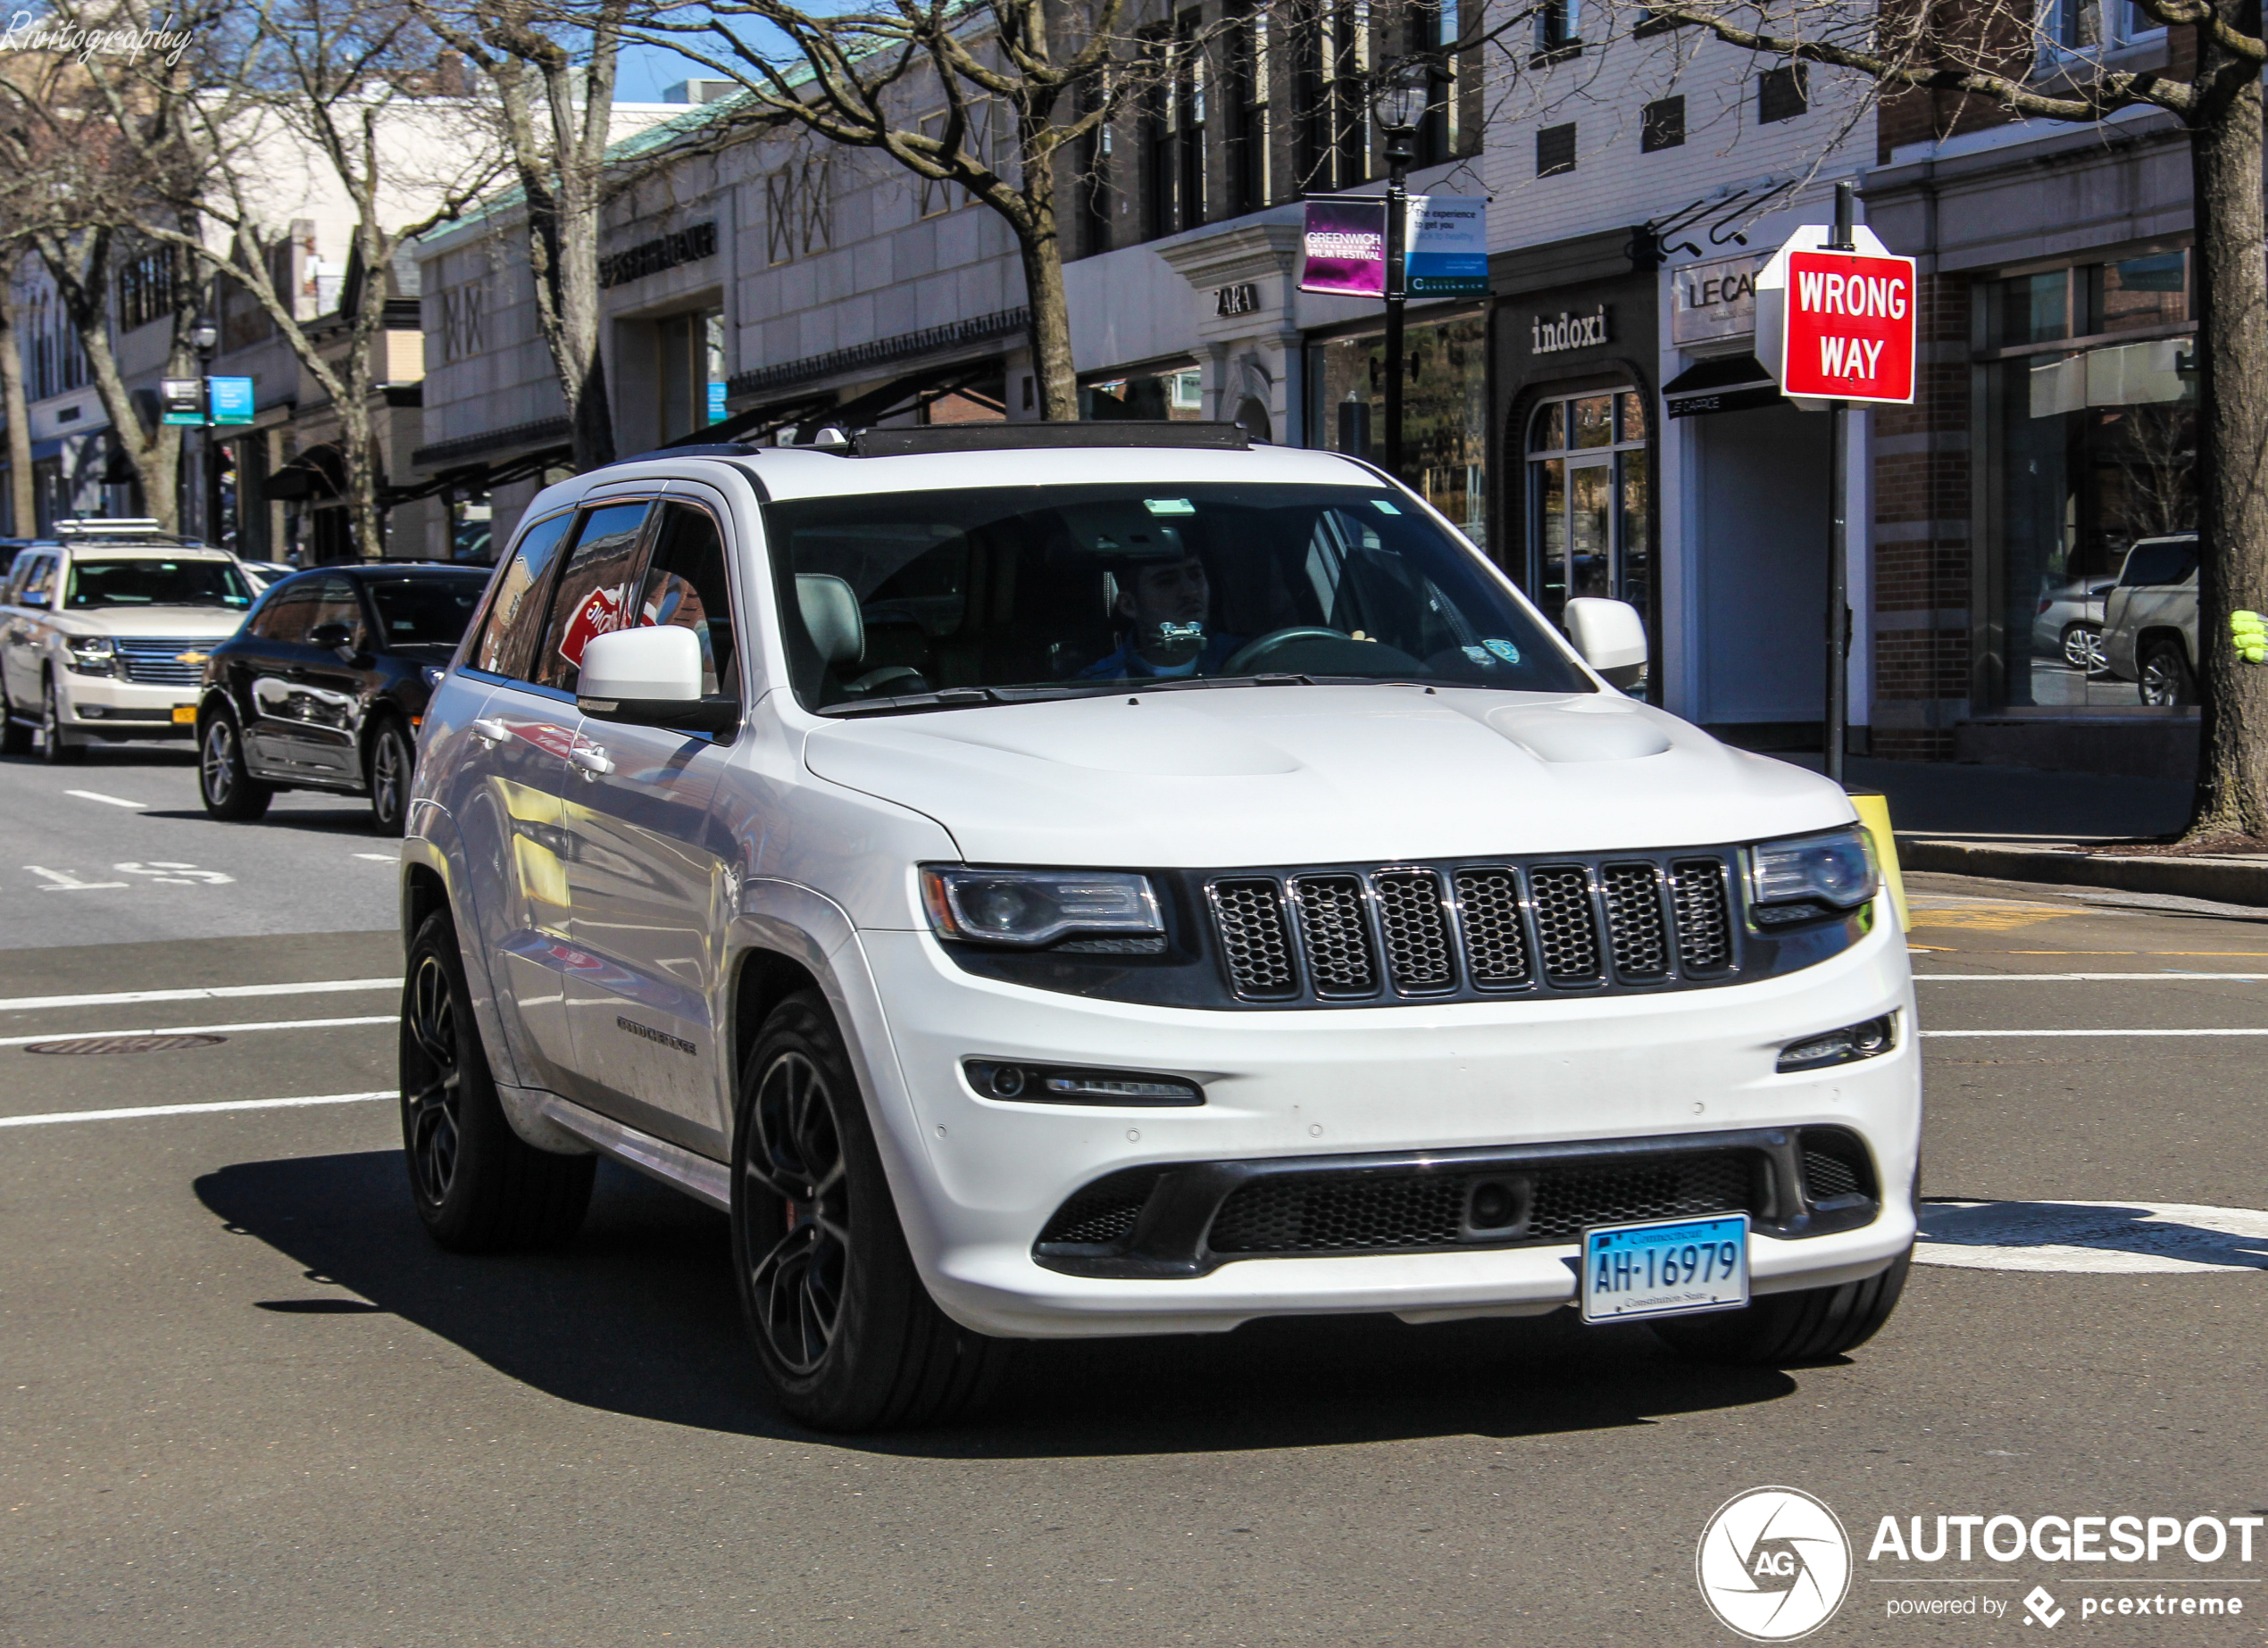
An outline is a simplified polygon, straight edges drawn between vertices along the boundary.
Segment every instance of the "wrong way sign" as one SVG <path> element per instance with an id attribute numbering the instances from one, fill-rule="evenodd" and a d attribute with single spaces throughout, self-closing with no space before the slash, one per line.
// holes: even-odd
<path id="1" fill-rule="evenodd" d="M 1831 399 L 1873 404 L 1909 404 L 1914 399 L 1917 298 L 1914 260 L 1891 254 L 1867 229 L 1853 229 L 1853 249 L 1834 249 L 1826 244 L 1833 232 L 1825 226 L 1805 226 L 1789 238 L 1755 279 L 1760 360 L 1779 381 L 1783 394 L 1814 408 Z"/>

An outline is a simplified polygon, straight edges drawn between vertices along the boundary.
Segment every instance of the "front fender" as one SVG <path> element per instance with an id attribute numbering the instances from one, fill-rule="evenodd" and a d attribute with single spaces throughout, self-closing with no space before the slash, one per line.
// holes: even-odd
<path id="1" fill-rule="evenodd" d="M 428 798 L 416 798 L 411 804 L 402 849 L 401 917 L 404 953 L 414 938 L 414 925 L 429 904 L 417 891 L 421 874 L 438 878 L 454 931 L 476 1022 L 496 1081 L 516 1086 L 521 1079 L 505 1039 L 487 958 L 478 951 L 479 928 L 471 877 L 467 873 L 463 846 L 454 820 L 446 810 Z"/>

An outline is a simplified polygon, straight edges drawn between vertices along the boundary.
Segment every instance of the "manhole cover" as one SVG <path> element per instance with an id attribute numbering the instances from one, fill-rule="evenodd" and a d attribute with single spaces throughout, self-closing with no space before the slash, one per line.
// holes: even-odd
<path id="1" fill-rule="evenodd" d="M 227 1038 L 217 1035 L 189 1034 L 184 1035 L 95 1036 L 29 1044 L 26 1052 L 46 1054 L 116 1054 L 164 1052 L 221 1045 Z"/>

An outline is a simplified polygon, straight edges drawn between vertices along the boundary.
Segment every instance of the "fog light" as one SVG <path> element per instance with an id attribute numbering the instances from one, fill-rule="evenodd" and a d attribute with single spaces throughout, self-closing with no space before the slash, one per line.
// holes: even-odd
<path id="1" fill-rule="evenodd" d="M 1029 1103 L 1113 1106 L 1197 1106 L 1205 1103 L 1201 1088 L 1193 1082 L 1160 1075 L 1037 1066 L 984 1060 L 967 1060 L 963 1066 L 969 1083 L 978 1094 L 993 1098 Z"/>
<path id="2" fill-rule="evenodd" d="M 83 719 L 104 719 L 106 712 L 104 706 L 98 704 L 82 704 L 75 706 L 77 714 Z"/>
<path id="3" fill-rule="evenodd" d="M 1895 1015 L 1886 1015 L 1788 1045 L 1779 1054 L 1775 1069 L 1780 1072 L 1808 1070 L 1872 1058 L 1891 1050 L 1895 1045 Z"/>

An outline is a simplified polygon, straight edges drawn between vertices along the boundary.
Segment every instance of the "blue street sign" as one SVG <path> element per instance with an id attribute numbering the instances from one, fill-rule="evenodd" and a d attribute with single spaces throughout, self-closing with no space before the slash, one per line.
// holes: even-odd
<path id="1" fill-rule="evenodd" d="M 241 425 L 252 423 L 254 418 L 254 380 L 247 377 L 213 377 L 205 379 L 211 421 L 217 425 Z"/>

